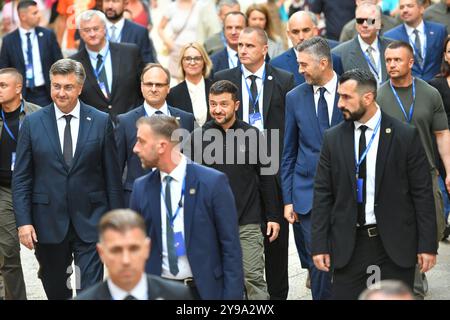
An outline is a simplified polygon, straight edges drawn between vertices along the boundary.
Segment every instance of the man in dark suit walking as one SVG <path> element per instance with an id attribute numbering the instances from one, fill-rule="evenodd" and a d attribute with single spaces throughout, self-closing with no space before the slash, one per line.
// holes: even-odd
<path id="1" fill-rule="evenodd" d="M 239 88 L 238 99 L 243 105 L 237 112 L 238 118 L 256 127 L 261 131 L 265 131 L 272 158 L 279 157 L 278 162 L 281 157 L 284 136 L 285 114 L 285 96 L 294 86 L 294 79 L 292 74 L 271 66 L 264 61 L 267 53 L 267 36 L 262 29 L 248 27 L 241 32 L 238 43 L 239 58 L 242 65 L 233 69 L 221 71 L 215 75 L 214 80 L 229 80 Z M 283 217 L 283 206 L 280 176 L 278 172 L 277 177 L 277 187 L 274 191 L 278 200 L 277 207 L 280 220 L 280 227 L 279 238 L 269 243 L 270 229 L 266 231 L 266 224 L 262 227 L 265 236 L 266 274 L 268 289 L 271 299 L 286 299 L 288 292 L 288 223 Z"/>
<path id="2" fill-rule="evenodd" d="M 339 80 L 339 107 L 347 121 L 325 132 L 321 154 L 315 179 L 312 219 L 312 250 L 314 263 L 318 269 L 333 272 L 332 295 L 333 299 L 357 299 L 359 294 L 371 284 L 377 281 L 390 279 L 402 281 L 412 289 L 416 262 L 424 273 L 436 264 L 437 245 L 436 240 L 436 219 L 432 185 L 428 162 L 417 130 L 383 113 L 376 102 L 377 85 L 374 76 L 369 72 L 356 69 L 344 73 Z"/>
<path id="3" fill-rule="evenodd" d="M 125 205 L 128 206 L 130 196 L 135 179 L 149 172 L 142 167 L 138 156 L 133 152 L 133 148 L 136 143 L 136 135 L 137 131 L 136 124 L 137 120 L 142 117 L 163 114 L 175 117 L 180 123 L 181 128 L 186 129 L 190 134 L 194 129 L 194 124 L 195 120 L 193 114 L 188 113 L 177 108 L 170 106 L 166 103 L 166 98 L 170 90 L 170 72 L 159 64 L 148 64 L 144 69 L 141 76 L 141 90 L 145 99 L 144 104 L 132 110 L 125 114 L 117 116 L 118 124 L 116 128 L 116 139 L 118 148 L 119 160 L 119 164 L 122 172 L 126 169 L 126 176 L 124 182 L 124 195 Z"/>
<path id="4" fill-rule="evenodd" d="M 86 82 L 80 97 L 82 101 L 97 108 L 101 111 L 109 113 L 113 121 L 116 122 L 116 116 L 126 112 L 140 105 L 143 99 L 139 87 L 139 77 L 143 68 L 143 65 L 139 49 L 135 44 L 128 44 L 116 43 L 108 41 L 106 36 L 107 30 L 107 20 L 105 16 L 101 11 L 93 10 L 86 10 L 77 17 L 77 28 L 79 29 L 81 37 L 87 46 L 71 58 L 82 63 L 86 73 Z"/>
<path id="5" fill-rule="evenodd" d="M 122 192 L 116 146 L 111 121 L 107 115 L 79 101 L 85 76 L 82 64 L 68 58 L 56 62 L 50 69 L 52 96 L 54 103 L 26 117 L 22 125 L 17 145 L 17 154 L 12 186 L 13 194 L 13 203 L 20 242 L 29 249 L 35 248 L 40 267 L 39 275 L 43 283 L 48 299 L 67 299 L 72 297 L 72 289 L 67 284 L 67 280 L 72 273 L 71 265 L 74 260 L 76 267 L 76 279 L 81 286 L 76 289 L 84 289 L 103 279 L 103 268 L 95 248 L 98 236 L 95 228 L 103 214 L 111 209 L 123 207 Z"/>
<path id="6" fill-rule="evenodd" d="M 129 207 L 144 216 L 154 248 L 151 252 L 146 268 L 146 272 L 189 285 L 197 298 L 218 300 L 223 299 L 242 299 L 244 282 L 242 259 L 235 202 L 227 177 L 221 172 L 190 162 L 179 152 L 178 141 L 173 140 L 179 125 L 175 118 L 164 115 L 140 118 L 138 122 L 137 142 L 134 148 L 145 168 L 158 168 L 152 172 L 135 180 Z"/>
<path id="7" fill-rule="evenodd" d="M 147 235 L 145 222 L 141 216 L 132 210 L 124 209 L 118 209 L 109 212 L 102 217 L 99 224 L 99 241 L 97 248 L 100 257 L 108 270 L 108 279 L 82 292 L 75 300 L 189 300 L 194 299 L 188 287 L 174 281 L 166 280 L 154 275 L 146 275 L 144 271 L 146 262 L 150 253 L 151 242 Z"/>
<path id="8" fill-rule="evenodd" d="M 0 68 L 4 68 L 11 67 L 17 69 L 22 75 L 25 81 L 22 91 L 23 97 L 28 101 L 36 104 L 40 106 L 46 106 L 51 102 L 50 95 L 50 86 L 49 71 L 52 64 L 62 58 L 62 54 L 53 31 L 39 27 L 40 13 L 36 2 L 32 0 L 19 1 L 18 8 L 20 27 L 16 30 L 3 38 L 0 55 Z"/>

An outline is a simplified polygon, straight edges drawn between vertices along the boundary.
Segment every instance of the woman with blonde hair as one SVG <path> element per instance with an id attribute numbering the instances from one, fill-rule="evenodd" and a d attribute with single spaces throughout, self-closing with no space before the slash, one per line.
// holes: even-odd
<path id="1" fill-rule="evenodd" d="M 259 27 L 265 31 L 268 37 L 268 54 L 270 58 L 274 58 L 284 52 L 283 40 L 276 35 L 269 11 L 265 4 L 253 4 L 248 7 L 246 11 L 247 21 L 249 27 Z"/>
<path id="2" fill-rule="evenodd" d="M 176 107 L 187 112 L 193 113 L 198 125 L 202 126 L 206 121 L 210 120 L 209 109 L 208 96 L 212 81 L 209 77 L 212 67 L 212 63 L 207 54 L 203 46 L 198 43 L 195 42 L 187 44 L 181 48 L 180 53 L 179 68 L 184 80 L 180 83 L 171 89 L 167 99 L 167 103 L 172 106 Z"/>

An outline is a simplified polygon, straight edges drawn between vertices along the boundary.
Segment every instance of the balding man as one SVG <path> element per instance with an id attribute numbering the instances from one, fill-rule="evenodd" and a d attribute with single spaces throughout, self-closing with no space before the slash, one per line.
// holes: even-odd
<path id="1" fill-rule="evenodd" d="M 270 60 L 270 64 L 275 67 L 291 72 L 294 76 L 295 81 L 295 85 L 299 85 L 306 81 L 303 76 L 299 71 L 299 66 L 297 60 L 297 54 L 294 48 L 304 41 L 318 35 L 319 33 L 317 17 L 312 13 L 308 11 L 298 11 L 291 16 L 288 22 L 287 29 L 287 35 L 293 46 L 282 54 Z M 343 72 L 341 62 L 338 56 L 332 54 L 333 68 L 336 73 L 340 75 Z M 339 42 L 327 39 L 328 45 L 332 48 L 338 44 Z"/>
<path id="2" fill-rule="evenodd" d="M 26 115 L 38 110 L 39 106 L 33 104 L 21 99 L 21 95 L 23 84 L 23 77 L 16 69 L 10 68 L 0 69 L 0 108 L 1 112 L 0 123 L 0 272 L 4 280 L 5 296 L 6 300 L 26 300 L 26 292 L 20 258 L 20 248 L 13 208 L 12 203 L 12 193 L 11 189 L 12 173 L 15 164 L 17 141 L 20 125 L 23 121 Z"/>

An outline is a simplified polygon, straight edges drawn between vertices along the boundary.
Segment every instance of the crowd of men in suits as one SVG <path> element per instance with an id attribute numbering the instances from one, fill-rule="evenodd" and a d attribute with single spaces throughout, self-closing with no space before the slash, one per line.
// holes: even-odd
<path id="1" fill-rule="evenodd" d="M 442 199 L 447 190 L 439 190 L 435 148 L 445 167 L 450 172 L 450 133 L 440 94 L 425 82 L 438 74 L 447 31 L 444 25 L 424 20 L 422 0 L 400 0 L 401 24 L 381 34 L 383 16 L 373 1 L 357 1 L 353 38 L 341 43 L 318 36 L 317 16 L 304 10 L 294 13 L 288 21 L 287 34 L 294 47 L 277 57 L 268 57 L 268 36 L 261 28 L 247 27 L 246 16 L 237 10 L 235 0 L 223 0 L 219 8 L 235 8 L 222 16 L 221 43 L 212 55 L 213 69 L 205 91 L 209 112 L 205 124 L 196 124 L 191 101 L 170 94 L 171 75 L 166 68 L 156 62 L 148 32 L 123 19 L 123 1 L 107 2 L 102 11 L 88 10 L 77 16 L 76 25 L 83 44 L 77 54 L 64 59 L 52 31 L 39 27 L 38 8 L 33 0 L 22 0 L 18 6 L 21 28 L 4 37 L 0 55 L 0 210 L 6 213 L 0 222 L 0 269 L 6 284 L 6 299 L 27 299 L 20 261 L 19 243 L 35 251 L 40 275 L 48 299 L 70 299 L 73 294 L 67 279 L 75 273 L 80 299 L 151 299 L 158 296 L 170 299 L 288 299 L 288 238 L 290 222 L 302 267 L 308 270 L 313 299 L 356 299 L 368 285 L 370 267 L 377 266 L 378 280 L 399 279 L 418 294 L 425 295 L 423 274 L 435 265 L 438 245 L 445 227 Z M 103 283 L 103 263 L 113 270 L 110 280 Z M 108 211 L 127 207 L 139 213 L 143 220 L 130 211 Z M 137 260 L 127 261 L 134 243 Z M 450 176 L 445 177 L 445 185 L 450 191 Z M 188 63 L 198 63 L 190 56 Z"/>

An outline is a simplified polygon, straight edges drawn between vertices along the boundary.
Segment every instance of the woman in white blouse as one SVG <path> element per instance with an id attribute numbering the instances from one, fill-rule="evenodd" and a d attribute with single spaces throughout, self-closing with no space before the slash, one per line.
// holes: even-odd
<path id="1" fill-rule="evenodd" d="M 172 106 L 188 112 L 193 113 L 198 125 L 202 126 L 206 121 L 210 120 L 208 98 L 209 90 L 213 82 L 209 77 L 211 71 L 212 65 L 211 61 L 202 45 L 194 42 L 186 45 L 181 49 L 180 54 L 179 68 L 184 78 L 183 81 L 171 89 L 167 99 L 167 103 Z"/>

